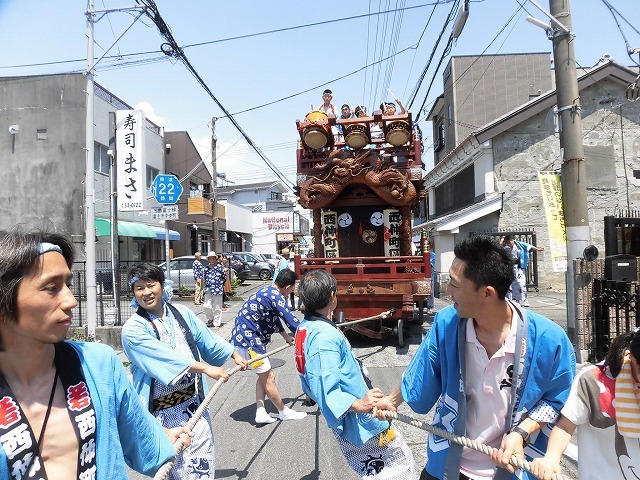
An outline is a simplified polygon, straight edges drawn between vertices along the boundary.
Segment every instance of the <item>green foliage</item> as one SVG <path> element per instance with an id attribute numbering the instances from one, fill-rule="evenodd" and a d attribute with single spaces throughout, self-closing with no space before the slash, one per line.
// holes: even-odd
<path id="1" fill-rule="evenodd" d="M 193 293 L 186 285 L 180 285 L 180 286 L 178 290 L 178 295 L 183 296 L 187 296 Z"/>
<path id="2" fill-rule="evenodd" d="M 79 330 L 76 330 L 72 332 L 68 338 L 69 340 L 81 342 L 100 342 L 96 338 L 94 334 L 92 334 L 86 335 L 83 331 Z"/>

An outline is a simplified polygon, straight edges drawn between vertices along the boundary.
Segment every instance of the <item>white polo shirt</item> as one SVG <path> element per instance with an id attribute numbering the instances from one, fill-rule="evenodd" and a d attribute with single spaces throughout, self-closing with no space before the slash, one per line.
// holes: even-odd
<path id="1" fill-rule="evenodd" d="M 517 325 L 516 312 L 513 310 L 511 328 L 503 344 L 490 360 L 486 351 L 477 338 L 473 319 L 468 319 L 466 327 L 466 370 L 465 387 L 467 404 L 466 437 L 499 449 L 503 438 L 505 425 L 511 401 L 511 393 Z M 486 454 L 464 447 L 461 462 L 461 472 L 470 478 L 476 480 L 493 478 L 496 466 Z"/>

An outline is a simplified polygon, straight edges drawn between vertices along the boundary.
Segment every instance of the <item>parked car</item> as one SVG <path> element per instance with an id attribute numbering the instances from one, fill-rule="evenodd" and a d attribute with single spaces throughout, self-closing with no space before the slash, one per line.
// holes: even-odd
<path id="1" fill-rule="evenodd" d="M 251 271 L 249 265 L 243 258 L 236 254 L 230 253 L 223 253 L 223 254 L 227 260 L 229 266 L 234 270 L 239 283 L 242 284 L 243 281 L 251 277 Z"/>
<path id="2" fill-rule="evenodd" d="M 195 280 L 193 274 L 193 263 L 195 260 L 195 256 L 181 256 L 171 259 L 169 264 L 170 268 L 170 275 L 167 277 L 174 282 L 173 288 L 176 295 L 180 290 L 180 288 L 185 288 L 191 292 L 195 291 Z M 203 257 L 200 261 L 206 269 L 210 265 Z M 236 273 L 234 269 L 230 269 L 232 282 L 236 277 Z M 166 276 L 166 262 L 163 262 L 158 265 L 164 270 Z"/>
<path id="3" fill-rule="evenodd" d="M 265 258 L 275 267 L 277 267 L 278 261 L 282 261 L 287 262 L 288 260 L 283 256 L 278 254 L 272 253 L 262 253 L 261 255 Z"/>
<path id="4" fill-rule="evenodd" d="M 233 254 L 238 256 L 248 264 L 250 269 L 251 273 L 249 278 L 258 279 L 265 281 L 270 280 L 273 276 L 275 267 L 270 263 L 263 256 L 256 252 L 233 252 Z"/>

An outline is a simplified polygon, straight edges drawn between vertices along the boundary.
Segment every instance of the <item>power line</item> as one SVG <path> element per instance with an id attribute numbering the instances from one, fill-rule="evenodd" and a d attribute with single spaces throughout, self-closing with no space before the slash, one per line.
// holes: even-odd
<path id="1" fill-rule="evenodd" d="M 385 15 L 399 11 L 395 9 L 359 15 L 323 21 L 270 30 L 220 39 L 184 45 L 181 50 L 195 47 L 249 38 L 294 30 L 359 19 L 374 16 Z M 0 66 L 0 69 L 21 68 L 56 65 L 60 64 L 77 63 L 86 63 L 86 57 L 80 59 L 55 61 L 5 66 Z M 105 56 L 104 59 L 120 59 L 127 57 L 155 54 L 160 53 L 156 50 L 152 51 L 140 52 Z M 436 1 L 435 2 L 412 6 L 403 8 L 402 10 L 410 10 L 422 8 L 429 6 L 435 6 L 441 3 L 447 3 L 449 2 Z M 163 59 L 166 57 L 158 57 Z"/>
<path id="2" fill-rule="evenodd" d="M 459 7 L 459 0 L 455 0 L 452 7 L 435 44 L 425 67 L 419 79 L 410 96 L 410 100 L 406 109 L 410 110 L 417 96 L 419 90 L 435 55 L 437 49 L 446 29 L 453 19 L 457 10 Z M 452 38 L 450 35 L 447 47 L 445 47 L 445 51 L 452 45 Z M 420 112 L 418 112 L 419 117 Z"/>
<path id="3" fill-rule="evenodd" d="M 293 184 L 284 177 L 242 128 L 231 114 L 225 108 L 213 93 L 191 64 L 181 48 L 178 45 L 170 30 L 169 26 L 163 20 L 153 0 L 136 0 L 138 4 L 145 6 L 145 13 L 156 25 L 161 35 L 168 42 L 161 46 L 161 50 L 167 55 L 176 57 L 182 62 L 223 112 L 235 127 L 252 147 L 257 154 L 262 158 L 265 163 L 282 182 L 290 188 L 293 189 Z"/>

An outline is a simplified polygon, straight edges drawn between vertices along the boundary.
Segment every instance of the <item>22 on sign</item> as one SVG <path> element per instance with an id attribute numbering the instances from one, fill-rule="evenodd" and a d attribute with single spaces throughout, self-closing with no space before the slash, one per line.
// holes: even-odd
<path id="1" fill-rule="evenodd" d="M 157 187 L 157 194 L 164 197 L 165 196 L 174 196 L 176 193 L 176 184 L 174 183 L 159 183 Z"/>

